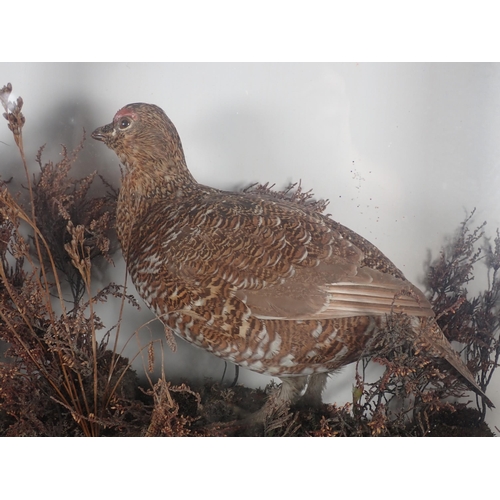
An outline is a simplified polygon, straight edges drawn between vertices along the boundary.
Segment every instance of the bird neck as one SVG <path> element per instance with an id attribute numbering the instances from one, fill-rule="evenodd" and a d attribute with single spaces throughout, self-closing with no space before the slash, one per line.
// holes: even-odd
<path id="1" fill-rule="evenodd" d="M 128 163 L 126 173 L 123 179 L 118 198 L 116 217 L 116 225 L 118 236 L 126 260 L 128 261 L 129 243 L 130 239 L 134 237 L 134 232 L 148 214 L 157 206 L 165 207 L 165 200 L 173 202 L 180 197 L 191 195 L 199 186 L 187 168 L 185 164 L 164 164 L 167 160 L 146 167 L 136 168 Z"/>
<path id="2" fill-rule="evenodd" d="M 128 164 L 128 168 L 122 183 L 121 191 L 123 195 L 137 199 L 163 198 L 173 196 L 182 191 L 191 189 L 197 185 L 196 181 L 189 171 L 184 160 L 180 161 L 177 159 L 170 158 L 152 162 L 146 162 L 140 165 L 140 167 L 133 164 Z"/>

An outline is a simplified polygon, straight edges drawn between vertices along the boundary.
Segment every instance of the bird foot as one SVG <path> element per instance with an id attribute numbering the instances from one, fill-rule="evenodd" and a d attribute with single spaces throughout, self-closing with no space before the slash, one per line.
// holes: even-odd
<path id="1" fill-rule="evenodd" d="M 255 412 L 251 413 L 235 405 L 231 405 L 232 414 L 237 418 L 228 422 L 211 423 L 207 428 L 213 431 L 221 432 L 230 436 L 280 436 L 293 435 L 292 431 L 297 427 L 297 413 L 291 412 L 289 402 L 284 401 L 280 398 L 278 393 L 272 393 L 262 408 Z"/>

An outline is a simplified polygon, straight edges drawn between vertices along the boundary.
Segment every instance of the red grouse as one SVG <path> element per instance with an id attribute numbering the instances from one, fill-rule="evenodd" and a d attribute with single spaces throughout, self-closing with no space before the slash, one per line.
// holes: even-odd
<path id="1" fill-rule="evenodd" d="M 281 378 L 282 382 L 278 398 L 293 403 L 302 395 L 309 401 L 319 403 L 328 374 L 370 353 L 370 347 L 392 312 L 402 312 L 409 316 L 414 334 L 432 355 L 446 359 L 477 393 L 486 398 L 471 373 L 452 348 L 435 322 L 431 305 L 421 291 L 406 280 L 402 272 L 370 242 L 333 220 L 300 204 L 259 193 L 227 192 L 198 184 L 188 170 L 180 138 L 172 122 L 158 106 L 137 102 L 119 110 L 111 123 L 95 130 L 91 136 L 114 150 L 126 168 L 117 207 L 117 232 L 130 275 L 139 293 L 166 328 L 189 342 L 231 362 L 257 372 Z"/>

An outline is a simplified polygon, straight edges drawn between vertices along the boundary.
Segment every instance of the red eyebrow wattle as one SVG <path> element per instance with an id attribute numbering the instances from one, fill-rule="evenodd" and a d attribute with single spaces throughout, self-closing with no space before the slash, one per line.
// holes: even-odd
<path id="1" fill-rule="evenodd" d="M 118 120 L 124 117 L 130 117 L 135 120 L 136 118 L 137 120 L 137 114 L 125 106 L 124 108 L 122 108 L 115 114 L 114 121 Z"/>

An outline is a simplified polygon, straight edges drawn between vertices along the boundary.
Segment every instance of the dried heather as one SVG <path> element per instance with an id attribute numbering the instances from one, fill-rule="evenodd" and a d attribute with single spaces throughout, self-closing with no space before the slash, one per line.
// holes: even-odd
<path id="1" fill-rule="evenodd" d="M 108 189 L 107 196 L 96 197 L 91 195 L 91 189 L 97 176 L 96 171 L 81 179 L 71 178 L 70 170 L 83 146 L 85 136 L 78 147 L 70 153 L 63 147 L 61 160 L 56 164 L 49 162 L 42 164 L 42 147 L 39 151 L 36 159 L 40 169 L 40 173 L 33 183 L 33 198 L 37 224 L 49 248 L 41 247 L 45 265 L 49 262 L 48 254 L 49 252 L 58 271 L 64 274 L 71 289 L 74 305 L 78 304 L 85 292 L 84 281 L 80 271 L 71 259 L 66 247 L 74 240 L 74 231 L 82 231 L 80 249 L 72 248 L 73 253 L 78 253 L 79 259 L 88 258 L 93 260 L 100 255 L 110 262 L 110 233 L 114 224 L 117 194 L 102 177 L 99 177 Z"/>
<path id="2" fill-rule="evenodd" d="M 484 423 L 486 407 L 477 399 L 478 410 L 454 401 L 464 395 L 465 386 L 447 369 L 425 354 L 425 349 L 414 340 L 407 317 L 393 314 L 377 340 L 381 347 L 375 360 L 385 368 L 379 380 L 369 381 L 365 372 L 370 359 L 359 360 L 352 401 L 342 406 L 326 405 L 316 409 L 277 405 L 260 430 L 227 425 L 241 415 L 261 407 L 268 393 L 239 386 L 224 387 L 211 383 L 196 388 L 171 384 L 163 376 L 142 390 L 128 360 L 115 350 L 122 326 L 119 318 L 114 326 L 104 325 L 95 310 L 97 303 L 113 298 L 137 308 L 135 300 L 122 286 L 111 283 L 96 293 L 92 289 L 92 270 L 97 258 L 111 261 L 116 191 L 94 172 L 79 180 L 70 174 L 84 140 L 72 153 L 64 148 L 59 163 L 42 162 L 42 148 L 36 158 L 41 172 L 31 179 L 24 153 L 22 132 L 25 122 L 22 98 L 11 99 L 12 85 L 0 89 L 0 101 L 21 157 L 26 176 L 29 204 L 23 207 L 18 194 L 11 193 L 8 184 L 0 181 L 0 339 L 8 343 L 8 361 L 0 361 L 0 435 L 58 436 L 79 435 L 216 436 L 228 435 L 301 436 L 361 436 L 492 435 Z M 464 358 L 483 389 L 487 388 L 500 357 L 500 275 L 500 234 L 491 241 L 484 238 L 484 224 L 471 232 L 472 213 L 462 224 L 455 237 L 434 262 L 428 262 L 427 290 L 442 329 L 449 339 L 462 343 Z M 252 185 L 247 190 L 297 202 L 313 212 L 325 212 L 328 202 L 314 200 L 312 193 L 303 191 L 299 183 L 279 192 L 267 185 Z M 479 265 L 484 264 L 488 278 L 486 289 L 473 298 L 466 289 Z M 108 191 L 106 196 L 93 196 L 93 185 L 99 178 Z M 152 344 L 146 346 L 150 372 L 154 363 Z"/>
<path id="3" fill-rule="evenodd" d="M 18 145 L 28 184 L 30 207 L 25 209 L 9 191 L 5 183 L 0 186 L 0 339 L 8 343 L 7 357 L 12 361 L 0 363 L 0 435 L 97 435 L 118 432 L 122 434 L 138 434 L 148 420 L 148 410 L 136 397 L 138 383 L 128 361 L 108 346 L 111 333 L 118 330 L 113 327 L 98 335 L 105 328 L 94 310 L 95 304 L 111 297 L 136 304 L 132 298 L 125 295 L 122 287 L 112 283 L 92 296 L 91 277 L 92 261 L 99 256 L 109 257 L 109 240 L 107 234 L 112 224 L 115 198 L 91 198 L 90 189 L 95 174 L 80 180 L 73 180 L 68 173 L 76 155 L 64 152 L 62 161 L 56 165 L 49 163 L 42 166 L 38 180 L 31 182 L 22 144 L 22 130 L 25 120 L 22 114 L 22 100 L 10 101 L 11 86 L 7 85 L 0 92 L 0 99 L 6 111 L 4 115 Z M 67 308 L 62 283 L 69 283 L 72 293 L 71 310 Z"/>

